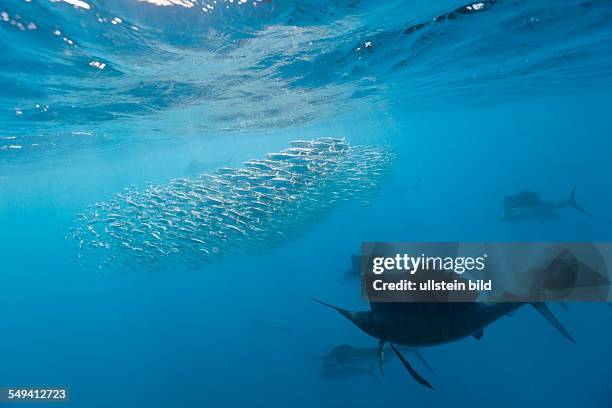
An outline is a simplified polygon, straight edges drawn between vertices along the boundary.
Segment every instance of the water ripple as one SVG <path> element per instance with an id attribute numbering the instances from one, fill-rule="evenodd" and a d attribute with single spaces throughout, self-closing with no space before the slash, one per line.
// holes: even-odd
<path id="1" fill-rule="evenodd" d="M 449 0 L 440 2 L 414 1 L 361 2 L 356 0 L 283 2 L 272 0 L 257 1 L 145 0 L 127 3 L 119 0 L 43 0 L 37 1 L 7 0 L 0 5 L 0 46 L 3 50 L 0 66 L 0 118 L 4 136 L 19 137 L 19 147 L 0 138 L 0 160 L 34 151 L 31 146 L 48 146 L 39 139 L 45 134 L 70 134 L 85 128 L 94 134 L 104 134 L 109 123 L 130 123 L 154 118 L 159 125 L 166 116 L 181 117 L 192 126 L 195 120 L 202 131 L 276 129 L 327 118 L 352 109 L 375 109 L 391 105 L 413 110 L 499 102 L 517 97 L 597 88 L 610 83 L 612 68 L 609 56 L 612 52 L 612 5 L 607 0 L 535 1 L 490 0 L 471 3 Z M 173 120 L 165 131 L 181 135 L 180 121 Z M 132 131 L 129 137 L 138 140 L 144 136 Z"/>

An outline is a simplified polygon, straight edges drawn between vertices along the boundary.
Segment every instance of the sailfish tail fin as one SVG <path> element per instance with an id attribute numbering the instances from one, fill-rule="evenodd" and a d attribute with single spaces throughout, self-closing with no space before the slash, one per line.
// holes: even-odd
<path id="1" fill-rule="evenodd" d="M 577 342 L 554 315 L 552 311 L 548 307 L 545 303 L 541 302 L 532 302 L 531 304 L 551 325 L 560 333 L 572 343 L 577 344 Z"/>
<path id="2" fill-rule="evenodd" d="M 588 212 L 578 204 L 577 203 L 575 198 L 576 186 L 574 186 L 567 201 L 567 205 L 572 207 L 588 216 L 593 217 L 593 215 L 592 214 Z"/>

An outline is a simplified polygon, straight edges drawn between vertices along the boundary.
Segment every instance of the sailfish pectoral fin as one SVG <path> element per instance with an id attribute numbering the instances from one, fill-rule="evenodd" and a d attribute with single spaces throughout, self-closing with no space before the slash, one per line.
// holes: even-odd
<path id="1" fill-rule="evenodd" d="M 396 348 L 392 343 L 389 343 L 392 349 L 399 359 L 403 365 L 413 378 L 420 384 L 424 386 L 433 390 L 434 388 L 429 382 L 416 371 Z"/>
<path id="2" fill-rule="evenodd" d="M 379 339 L 378 348 L 378 363 L 381 374 L 384 376 L 384 348 L 386 341 L 382 339 Z"/>

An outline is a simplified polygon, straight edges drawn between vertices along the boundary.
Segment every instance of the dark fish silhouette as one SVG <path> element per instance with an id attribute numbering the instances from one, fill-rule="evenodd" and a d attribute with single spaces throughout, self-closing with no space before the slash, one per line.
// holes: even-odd
<path id="1" fill-rule="evenodd" d="M 484 328 L 501 318 L 527 304 L 523 302 L 506 302 L 487 304 L 471 302 L 441 303 L 370 303 L 371 311 L 349 311 L 322 301 L 312 298 L 316 302 L 320 303 L 337 311 L 367 334 L 379 340 L 378 354 L 381 371 L 384 363 L 384 347 L 387 342 L 406 369 L 417 382 L 425 387 L 433 389 L 432 385 L 413 368 L 393 344 L 411 347 L 424 347 L 449 343 L 469 336 L 482 337 Z M 573 343 L 576 342 L 544 303 L 539 302 L 530 304 L 565 337 Z"/>
<path id="2" fill-rule="evenodd" d="M 592 215 L 579 205 L 577 203 L 575 197 L 576 187 L 574 186 L 569 197 L 566 201 L 560 201 L 552 202 L 542 201 L 538 193 L 526 190 L 514 195 L 504 197 L 504 211 L 501 220 L 506 221 L 537 220 L 544 221 L 542 220 L 553 218 L 558 216 L 557 211 L 568 207 L 572 207 L 586 215 L 593 217 Z"/>
<path id="3" fill-rule="evenodd" d="M 377 360 L 379 351 L 378 348 L 366 347 L 356 347 L 344 344 L 336 347 L 327 354 L 321 357 L 325 361 L 341 365 L 346 365 L 372 362 Z M 433 372 L 431 367 L 424 358 L 419 348 L 411 347 L 402 347 L 400 351 L 412 353 L 427 367 L 429 371 Z"/>

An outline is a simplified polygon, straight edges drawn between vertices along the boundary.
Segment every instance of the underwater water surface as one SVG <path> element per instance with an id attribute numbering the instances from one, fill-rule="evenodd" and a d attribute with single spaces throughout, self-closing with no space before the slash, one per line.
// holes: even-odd
<path id="1" fill-rule="evenodd" d="M 360 281 L 345 274 L 362 241 L 610 241 L 612 237 L 611 185 L 612 4 L 608 1 L 365 1 L 5 0 L 0 1 L 0 301 L 3 360 L 0 386 L 69 386 L 71 406 L 88 407 L 302 406 L 307 407 L 501 406 L 611 407 L 612 309 L 601 303 L 550 306 L 579 344 L 569 343 L 529 307 L 488 326 L 481 340 L 470 339 L 420 350 L 431 371 L 410 352 L 405 357 L 437 388 L 433 391 L 418 385 L 395 359 L 388 362 L 382 377 L 376 365 L 366 364 L 360 372 L 326 375 L 320 357 L 341 344 L 375 348 L 376 342 L 338 315 L 308 299 L 313 296 L 350 309 L 367 310 L 369 305 L 360 299 Z M 515 223 L 501 222 L 504 196 L 531 189 L 547 201 L 566 200 L 576 185 L 576 199 L 593 217 L 565 207 L 556 219 Z M 310 149 L 305 163 L 292 156 L 291 148 Z M 145 231 L 147 244 L 139 234 L 120 235 L 125 229 Z M 296 143 L 317 140 L 332 149 Z M 243 184 L 243 177 L 257 177 L 258 183 Z"/>

